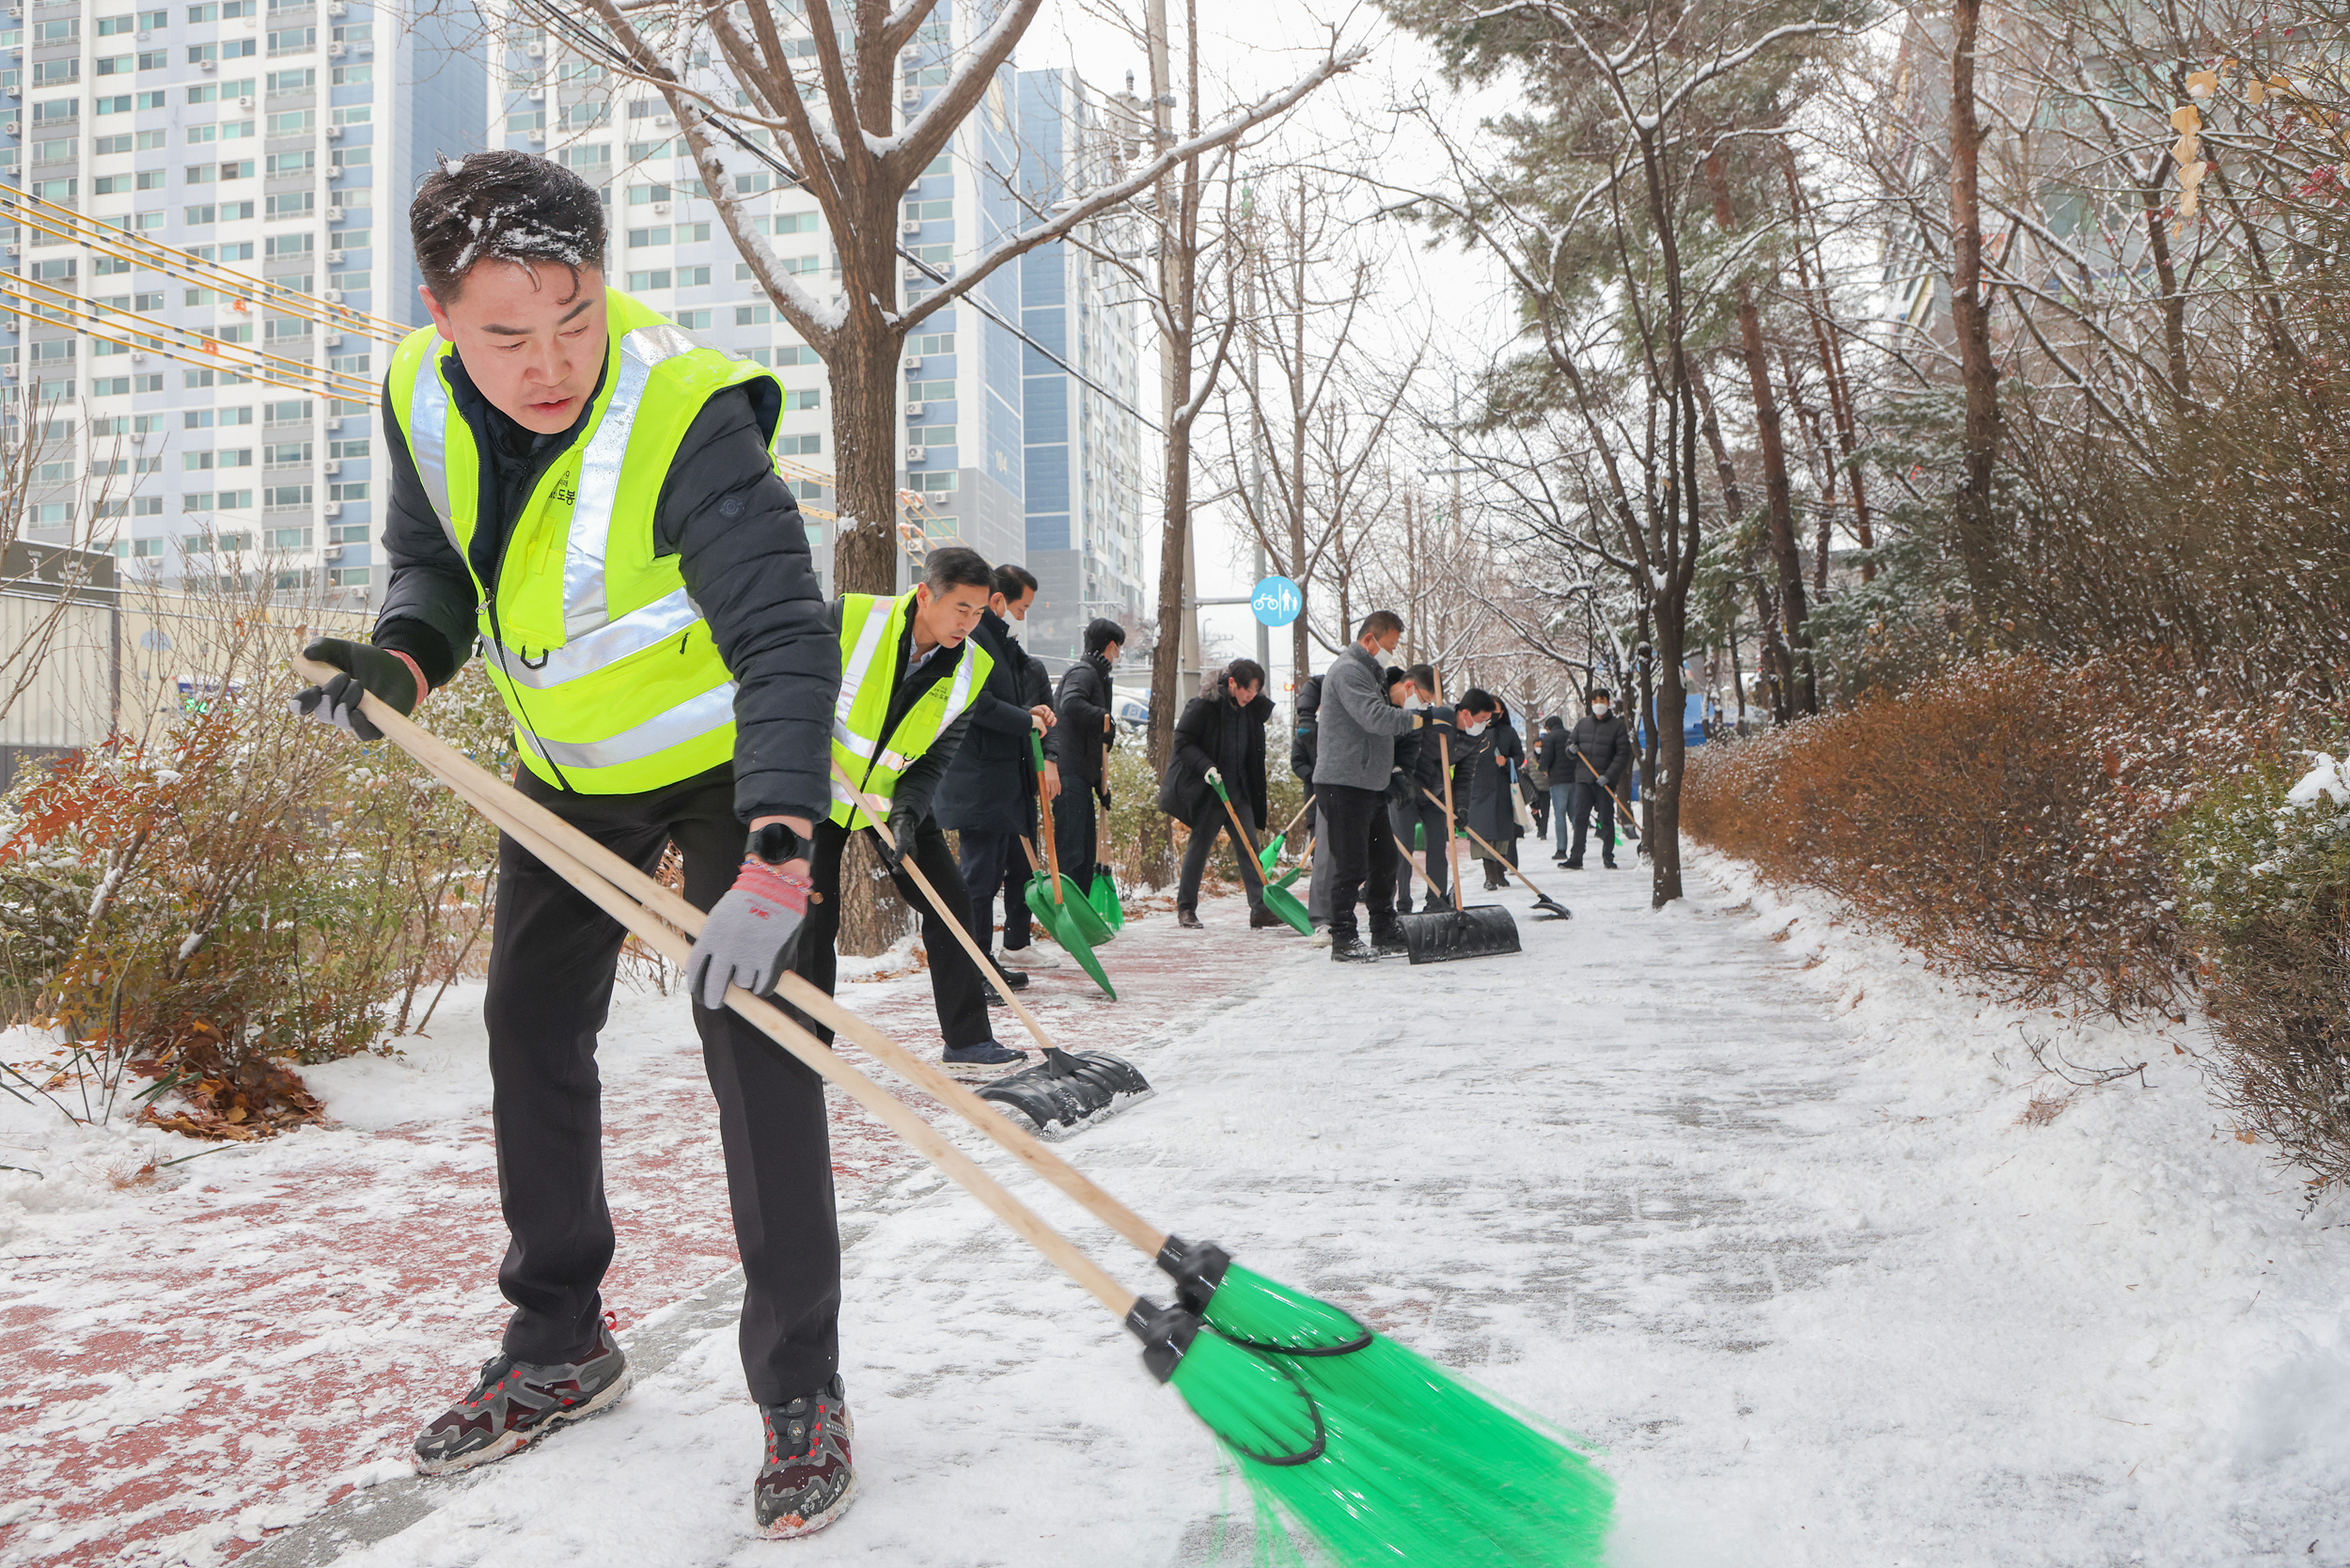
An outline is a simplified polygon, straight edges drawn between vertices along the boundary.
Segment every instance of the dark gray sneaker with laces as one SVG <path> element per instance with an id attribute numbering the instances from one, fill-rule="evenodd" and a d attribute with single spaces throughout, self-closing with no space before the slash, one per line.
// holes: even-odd
<path id="1" fill-rule="evenodd" d="M 424 1475 L 438 1475 L 494 1461 L 527 1446 L 560 1422 L 577 1419 L 606 1408 L 619 1399 L 631 1382 L 626 1358 L 608 1325 L 599 1324 L 596 1350 L 582 1361 L 547 1364 L 523 1362 L 502 1354 L 484 1363 L 468 1396 L 428 1425 L 413 1444 L 416 1467 Z"/>
<path id="2" fill-rule="evenodd" d="M 766 1455 L 754 1492 L 754 1524 L 762 1537 L 783 1539 L 807 1535 L 822 1529 L 844 1513 L 853 1499 L 854 1485 L 850 1446 L 853 1425 L 846 1403 L 843 1382 L 837 1373 L 822 1389 L 785 1403 L 760 1406 L 766 1428 Z"/>

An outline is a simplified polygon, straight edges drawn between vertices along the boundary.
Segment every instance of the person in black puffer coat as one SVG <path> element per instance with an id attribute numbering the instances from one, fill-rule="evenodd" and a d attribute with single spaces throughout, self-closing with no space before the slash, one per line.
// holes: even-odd
<path id="1" fill-rule="evenodd" d="M 1207 775 L 1216 772 L 1238 817 L 1261 841 L 1266 830 L 1265 727 L 1275 706 L 1262 693 L 1265 672 L 1253 659 L 1234 660 L 1216 679 L 1213 688 L 1189 703 L 1175 728 L 1173 755 L 1158 793 L 1159 808 L 1186 823 L 1190 830 L 1176 902 L 1179 926 L 1198 930 L 1197 906 L 1201 877 L 1219 834 L 1230 831 L 1230 821 Z M 1281 924 L 1263 905 L 1261 871 L 1246 845 L 1236 841 L 1233 847 L 1249 904 L 1252 929 Z"/>
<path id="2" fill-rule="evenodd" d="M 983 953 L 992 950 L 997 896 L 1003 897 L 1006 962 L 1014 974 L 1030 959 L 1031 916 L 1023 892 L 1029 872 L 1019 841 L 1024 835 L 1033 843 L 1037 820 L 1037 780 L 1029 748 L 1029 735 L 1048 733 L 1055 721 L 1050 675 L 1025 650 L 1012 628 L 1023 622 L 1039 587 L 1034 576 L 1016 564 L 995 566 L 990 607 L 971 636 L 994 660 L 986 682 L 971 706 L 971 726 L 932 798 L 933 814 L 941 828 L 958 832 L 960 870 L 970 897 L 969 929 Z M 1046 789 L 1058 792 L 1057 770 L 1047 763 Z"/>
<path id="3" fill-rule="evenodd" d="M 1415 699 L 1433 726 L 1399 739 L 1396 745 L 1397 774 L 1389 793 L 1391 826 L 1405 861 L 1399 870 L 1397 913 L 1410 913 L 1412 850 L 1417 837 L 1423 852 L 1426 891 L 1419 908 L 1423 914 L 1449 906 L 1449 868 L 1443 805 L 1445 755 L 1460 750 L 1456 732 L 1434 727 L 1438 720 L 1450 725 L 1455 711 L 1435 702 L 1435 674 L 1431 665 L 1421 664 L 1410 667 Z"/>
<path id="4" fill-rule="evenodd" d="M 1573 785 L 1571 808 L 1574 821 L 1573 845 L 1561 863 L 1568 869 L 1582 869 L 1590 816 L 1596 811 L 1601 826 L 1604 866 L 1615 870 L 1616 800 L 1622 797 L 1634 751 L 1626 721 L 1613 713 L 1609 690 L 1595 686 L 1590 691 L 1590 713 L 1578 719 L 1569 739 L 1569 776 Z M 1612 790 L 1617 799 L 1610 799 L 1606 790 Z"/>
<path id="5" fill-rule="evenodd" d="M 1056 805 L 1056 845 L 1060 870 L 1081 891 L 1090 889 L 1097 862 L 1097 804 L 1107 807 L 1106 751 L 1112 743 L 1113 703 L 1111 674 L 1127 635 L 1122 625 L 1099 617 L 1089 623 L 1083 636 L 1084 655 L 1061 676 L 1055 704 L 1058 720 L 1049 737 L 1064 787 Z"/>
<path id="6" fill-rule="evenodd" d="M 1515 792 L 1512 768 L 1523 760 L 1523 745 L 1499 699 L 1481 689 L 1474 688 L 1463 696 L 1460 708 L 1462 745 L 1466 752 L 1467 801 L 1462 819 L 1469 829 L 1515 866 L 1518 830 L 1514 810 Z M 1484 890 L 1500 890 L 1508 886 L 1506 868 L 1480 846 L 1478 853 L 1484 865 Z"/>

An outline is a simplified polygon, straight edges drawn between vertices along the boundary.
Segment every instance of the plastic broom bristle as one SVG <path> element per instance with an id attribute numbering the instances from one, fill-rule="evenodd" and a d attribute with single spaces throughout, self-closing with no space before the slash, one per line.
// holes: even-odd
<path id="1" fill-rule="evenodd" d="M 1578 1568 L 1599 1561 L 1612 1514 L 1613 1483 L 1580 1452 L 1512 1414 L 1428 1358 L 1375 1334 L 1335 1307 L 1235 1265 L 1209 1301 L 1208 1326 L 1185 1361 L 1214 1341 L 1246 1342 L 1248 1358 L 1285 1370 L 1315 1407 L 1324 1450 L 1309 1464 L 1267 1465 L 1227 1438 L 1258 1507 L 1257 1562 L 1294 1562 L 1269 1524 L 1276 1513 L 1339 1564 L 1407 1563 L 1440 1568 Z M 1227 1359 L 1219 1350 L 1204 1369 L 1213 1376 Z"/>

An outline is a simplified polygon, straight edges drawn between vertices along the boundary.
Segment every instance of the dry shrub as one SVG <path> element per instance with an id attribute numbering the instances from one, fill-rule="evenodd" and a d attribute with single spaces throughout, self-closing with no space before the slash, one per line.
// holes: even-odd
<path id="1" fill-rule="evenodd" d="M 2289 798 L 2308 764 L 2302 758 L 2269 757 L 2207 795 L 2179 830 L 2185 910 L 2204 959 L 2205 1004 L 2221 1044 L 2219 1088 L 2223 1101 L 2287 1157 L 2310 1168 L 2319 1183 L 2350 1181 L 2350 783 Z"/>
<path id="2" fill-rule="evenodd" d="M 1832 714 L 1748 741 L 1693 753 L 1683 799 L 1683 826 L 1700 840 L 1755 863 L 1767 876 L 1825 887 L 1932 959 L 2028 1006 L 2081 1002 L 2123 1014 L 2144 1010 L 2172 1011 L 2189 977 L 2190 943 L 2178 914 L 2166 826 L 2193 802 L 2201 779 L 2244 764 L 2276 729 L 2272 719 L 2213 709 L 2192 693 L 2117 658 L 2060 667 L 2033 656 L 1977 660 Z"/>

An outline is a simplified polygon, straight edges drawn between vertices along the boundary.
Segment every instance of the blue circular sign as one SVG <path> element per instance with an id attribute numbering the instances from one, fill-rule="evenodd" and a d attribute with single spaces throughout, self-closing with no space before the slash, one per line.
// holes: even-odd
<path id="1" fill-rule="evenodd" d="M 1304 595 L 1298 586 L 1289 578 L 1279 575 L 1269 575 L 1259 582 L 1252 590 L 1250 605 L 1256 619 L 1268 627 L 1285 626 L 1293 621 L 1302 611 Z"/>

